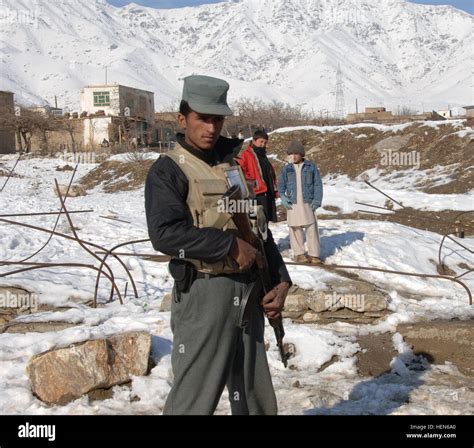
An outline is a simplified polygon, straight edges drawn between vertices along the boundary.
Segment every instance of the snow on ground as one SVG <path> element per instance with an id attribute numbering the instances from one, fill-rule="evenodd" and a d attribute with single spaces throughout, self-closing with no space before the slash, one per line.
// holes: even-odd
<path id="1" fill-rule="evenodd" d="M 137 283 L 139 298 L 132 296 L 130 285 L 123 306 L 116 301 L 107 303 L 110 285 L 103 278 L 99 291 L 100 308 L 94 309 L 85 304 L 92 299 L 96 273 L 82 269 L 51 268 L 26 272 L 2 279 L 2 284 L 25 286 L 38 294 L 40 303 L 69 307 L 69 310 L 51 311 L 21 317 L 23 321 L 45 320 L 71 322 L 78 326 L 50 333 L 0 334 L 0 412 L 26 414 L 160 414 L 172 381 L 170 357 L 172 340 L 168 313 L 159 312 L 162 296 L 171 290 L 172 282 L 165 264 L 123 257 Z M 461 383 L 442 383 L 448 372 L 453 379 L 462 376 L 452 365 L 433 366 L 423 371 L 407 368 L 413 360 L 412 352 L 395 335 L 393 346 L 400 353 L 392 362 L 392 373 L 378 378 L 360 378 L 356 371 L 357 335 L 394 330 L 398 323 L 441 318 L 474 319 L 474 312 L 462 287 L 445 280 L 397 276 L 358 270 L 359 276 L 384 288 L 389 294 L 392 314 L 376 325 L 354 325 L 340 322 L 325 326 L 295 324 L 285 319 L 286 341 L 295 344 L 297 351 L 291 362 L 293 369 L 283 369 L 271 329 L 267 328 L 266 337 L 270 345 L 268 354 L 281 414 L 407 414 L 466 413 L 466 404 L 473 403 L 473 394 Z M 157 364 L 149 376 L 133 378 L 132 387 L 116 386 L 112 399 L 90 402 L 86 396 L 62 407 L 48 407 L 31 395 L 25 368 L 28 358 L 49 349 L 132 330 L 143 330 L 153 333 L 153 356 Z M 440 235 L 392 223 L 348 220 L 320 220 L 322 255 L 327 263 L 378 267 L 397 270 L 434 274 Z M 106 194 L 98 187 L 83 197 L 66 199 L 69 210 L 94 209 L 94 213 L 71 215 L 81 238 L 109 248 L 118 243 L 147 237 L 143 195 L 143 190 Z M 53 191 L 54 177 L 62 184 L 68 184 L 71 172 L 57 172 L 56 168 L 65 164 L 61 160 L 33 158 L 19 162 L 16 172 L 23 177 L 11 179 L 0 196 L 0 209 L 3 214 L 58 210 L 59 202 Z M 48 239 L 48 234 L 0 223 L 0 260 L 17 260 L 25 258 L 39 248 Z M 91 257 L 74 242 L 54 237 L 46 248 L 33 261 L 55 262 L 66 261 L 91 263 Z M 422 197 L 430 207 L 465 209 L 467 196 L 456 198 L 397 190 L 393 195 L 410 205 L 423 206 Z M 320 289 L 337 274 L 311 267 L 288 266 L 294 283 L 304 288 Z M 326 187 L 326 198 L 336 200 L 337 194 L 373 203 L 380 200 L 378 192 L 342 180 Z M 447 241 L 444 262 L 457 273 L 462 273 L 458 263 L 470 263 L 467 252 Z M 274 236 L 282 252 L 289 248 L 286 223 L 272 226 Z M 54 225 L 55 216 L 10 218 L 50 229 Z M 128 278 L 119 263 L 110 259 L 121 292 Z M 123 252 L 153 253 L 150 243 L 122 247 Z M 224 393 L 217 412 L 226 415 L 230 410 Z M 93 168 L 94 164 L 80 164 L 77 174 L 78 178 Z M 113 213 L 130 224 L 99 218 Z M 61 218 L 58 230 L 70 234 L 65 218 Z M 474 291 L 474 275 L 467 275 L 464 280 Z M 6 166 L 12 166 L 14 158 L 7 156 L 0 159 Z M 323 371 L 317 371 L 335 356 L 339 359 Z M 474 249 L 474 239 L 468 237 L 463 243 Z"/>
<path id="2" fill-rule="evenodd" d="M 150 152 L 142 152 L 139 150 L 135 153 L 126 153 L 116 154 L 111 156 L 106 160 L 113 161 L 126 162 L 137 161 L 137 157 L 144 160 L 155 159 L 156 159 L 157 155 L 156 153 Z"/>
<path id="3" fill-rule="evenodd" d="M 430 211 L 455 210 L 465 211 L 474 209 L 474 192 L 462 194 L 429 194 L 417 189 L 429 175 L 430 181 L 435 181 L 432 186 L 442 185 L 451 182 L 451 173 L 456 169 L 457 163 L 449 167 L 439 167 L 426 171 L 413 168 L 381 175 L 379 169 L 372 169 L 365 172 L 368 177 L 368 181 L 397 201 L 402 203 L 406 207 Z M 323 206 L 331 206 L 338 207 L 342 213 L 351 213 L 360 210 L 379 211 L 383 213 L 391 213 L 381 210 L 377 210 L 370 207 L 357 204 L 359 202 L 383 207 L 387 198 L 364 183 L 360 175 L 356 180 L 351 180 L 347 175 L 339 176 L 328 175 L 323 178 L 324 190 L 324 197 Z M 324 212 L 331 215 L 331 211 Z M 396 209 L 401 207 L 395 205 Z"/>
<path id="4" fill-rule="evenodd" d="M 322 126 L 305 126 L 287 127 L 279 128 L 271 133 L 285 133 L 295 131 L 300 131 L 311 130 L 323 133 L 330 133 L 347 131 L 351 132 L 351 129 L 360 129 L 369 127 L 382 132 L 391 132 L 395 133 L 403 130 L 408 127 L 418 124 L 436 129 L 447 124 L 445 120 L 440 121 L 420 121 L 408 122 L 400 124 L 390 124 L 368 123 L 357 123 L 344 125 Z M 462 127 L 466 120 L 462 119 L 457 119 L 448 121 L 448 124 L 454 127 Z M 468 128 L 465 135 L 469 135 L 474 134 L 474 130 L 472 128 Z"/>

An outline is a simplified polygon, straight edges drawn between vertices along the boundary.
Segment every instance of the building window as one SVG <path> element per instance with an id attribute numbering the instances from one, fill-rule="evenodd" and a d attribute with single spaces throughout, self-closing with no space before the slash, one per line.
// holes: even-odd
<path id="1" fill-rule="evenodd" d="M 93 93 L 94 97 L 94 107 L 109 106 L 110 106 L 110 93 L 108 92 L 95 92 Z"/>

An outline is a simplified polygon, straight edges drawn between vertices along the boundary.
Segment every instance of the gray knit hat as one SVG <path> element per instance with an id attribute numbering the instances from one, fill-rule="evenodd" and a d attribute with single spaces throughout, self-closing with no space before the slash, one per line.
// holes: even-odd
<path id="1" fill-rule="evenodd" d="M 305 155 L 305 150 L 303 145 L 300 141 L 296 140 L 293 140 L 288 148 L 287 153 L 288 154 L 299 154 L 303 156 Z"/>

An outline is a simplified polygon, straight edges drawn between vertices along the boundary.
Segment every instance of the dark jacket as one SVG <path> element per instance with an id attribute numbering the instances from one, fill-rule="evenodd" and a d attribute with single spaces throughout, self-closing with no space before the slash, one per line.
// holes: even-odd
<path id="1" fill-rule="evenodd" d="M 148 174 L 145 186 L 145 207 L 149 235 L 154 249 L 170 256 L 177 257 L 184 252 L 186 258 L 197 259 L 212 263 L 224 260 L 229 253 L 234 242 L 235 236 L 214 228 L 198 228 L 194 226 L 191 214 L 186 202 L 188 191 L 188 181 L 181 169 L 168 157 L 162 155 L 152 166 Z M 234 158 L 237 154 L 243 141 L 236 139 L 220 138 L 212 152 L 206 154 L 190 147 L 185 143 L 183 134 L 178 134 L 177 139 L 182 146 L 212 166 L 218 163 L 228 163 L 235 164 Z M 272 281 L 275 285 L 283 281 L 291 282 L 288 272 L 270 231 L 268 231 L 268 238 L 265 244 L 265 250 L 270 266 Z"/>

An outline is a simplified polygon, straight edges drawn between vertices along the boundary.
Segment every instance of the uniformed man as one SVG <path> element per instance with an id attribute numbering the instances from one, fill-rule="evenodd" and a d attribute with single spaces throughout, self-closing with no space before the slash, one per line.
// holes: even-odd
<path id="1" fill-rule="evenodd" d="M 225 118 L 233 113 L 227 105 L 228 82 L 205 76 L 192 76 L 185 78 L 178 122 L 185 132 L 177 135 L 176 148 L 158 159 L 151 168 L 146 181 L 145 196 L 148 230 L 154 249 L 173 257 L 168 268 L 175 280 L 172 296 L 171 323 L 174 338 L 172 356 L 174 382 L 164 408 L 164 414 L 213 414 L 226 385 L 233 414 L 268 415 L 277 414 L 277 405 L 266 356 L 264 341 L 264 313 L 270 320 L 280 317 L 291 281 L 281 256 L 269 230 L 264 245 L 269 264 L 273 289 L 264 296 L 255 273 L 256 249 L 241 238 L 230 216 L 216 206 L 229 187 L 223 168 L 230 165 L 235 166 L 234 157 L 238 154 L 242 141 L 220 137 Z"/>

